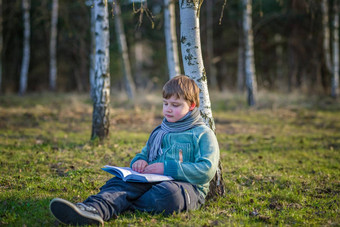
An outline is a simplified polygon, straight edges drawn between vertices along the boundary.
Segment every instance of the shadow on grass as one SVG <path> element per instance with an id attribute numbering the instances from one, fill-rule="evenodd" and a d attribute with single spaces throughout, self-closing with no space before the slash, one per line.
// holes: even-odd
<path id="1" fill-rule="evenodd" d="M 28 199 L 24 200 L 16 198 L 6 198 L 6 200 L 0 200 L 0 225 L 23 226 L 58 226 L 58 222 L 51 214 L 49 210 L 49 203 L 52 198 L 36 199 Z"/>

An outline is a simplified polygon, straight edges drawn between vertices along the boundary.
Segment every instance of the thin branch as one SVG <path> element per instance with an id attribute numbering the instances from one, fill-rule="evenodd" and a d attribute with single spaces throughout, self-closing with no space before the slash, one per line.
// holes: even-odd
<path id="1" fill-rule="evenodd" d="M 224 4 L 223 4 L 220 17 L 219 21 L 219 25 L 223 24 L 222 23 L 223 16 L 224 10 L 227 4 L 227 0 L 224 0 Z"/>
<path id="2" fill-rule="evenodd" d="M 139 22 L 138 27 L 140 27 L 143 21 L 143 17 L 144 11 L 146 15 L 150 21 L 152 25 L 152 30 L 154 27 L 154 23 L 153 16 L 150 10 L 146 7 L 145 6 L 142 2 L 142 0 L 141 0 L 140 4 L 140 8 L 136 10 L 134 1 L 133 4 L 133 12 L 134 14 L 138 14 L 139 12 Z"/>

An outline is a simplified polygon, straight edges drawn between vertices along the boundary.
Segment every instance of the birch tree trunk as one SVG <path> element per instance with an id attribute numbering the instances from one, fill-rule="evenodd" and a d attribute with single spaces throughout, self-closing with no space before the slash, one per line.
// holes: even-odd
<path id="1" fill-rule="evenodd" d="M 51 27 L 50 47 L 50 88 L 52 91 L 56 90 L 57 68 L 57 56 L 56 52 L 57 38 L 57 33 L 58 13 L 58 0 L 53 0 L 52 5 Z"/>
<path id="2" fill-rule="evenodd" d="M 3 8 L 2 4 L 2 0 L 0 0 L 0 95 L 2 92 L 2 58 L 3 42 L 3 28 L 2 24 L 3 20 L 2 14 Z"/>
<path id="3" fill-rule="evenodd" d="M 199 17 L 199 1 L 185 0 L 180 0 L 179 3 L 180 8 L 181 40 L 181 48 L 184 70 L 185 74 L 196 82 L 200 90 L 200 112 L 207 125 L 215 132 L 215 125 L 211 109 L 211 105 L 208 90 L 206 73 L 204 67 L 201 49 Z M 224 194 L 224 189 L 223 180 L 221 172 L 221 163 L 219 163 L 219 168 L 214 178 L 210 184 L 210 190 L 207 199 L 215 196 Z"/>
<path id="4" fill-rule="evenodd" d="M 201 48 L 200 33 L 198 9 L 199 5 L 195 1 L 187 0 L 179 0 L 180 8 L 181 40 L 181 48 L 183 64 L 185 74 L 191 78 L 196 82 L 200 89 L 200 111 L 202 116 L 206 123 L 211 129 L 215 130 L 214 120 L 212 115 L 210 99 L 208 91 L 207 80 L 206 72 L 204 67 Z"/>
<path id="5" fill-rule="evenodd" d="M 242 0 L 243 6 L 243 31 L 244 37 L 245 59 L 245 76 L 246 80 L 245 82 L 248 94 L 247 101 L 248 99 L 248 105 L 253 107 L 256 103 L 257 93 L 257 85 L 255 72 L 254 53 L 253 41 L 252 18 L 252 0 Z"/>
<path id="6" fill-rule="evenodd" d="M 23 20 L 24 26 L 23 47 L 23 53 L 21 69 L 20 80 L 19 94 L 21 95 L 25 94 L 27 87 L 27 79 L 29 66 L 30 58 L 30 0 L 22 0 Z"/>
<path id="7" fill-rule="evenodd" d="M 329 20 L 328 11 L 328 0 L 322 0 L 321 4 L 322 16 L 322 21 L 323 39 L 323 52 L 325 59 L 326 68 L 329 74 L 330 73 L 332 72 L 332 67 L 330 53 L 330 42 L 329 44 L 330 38 Z"/>
<path id="8" fill-rule="evenodd" d="M 109 124 L 110 126 L 109 117 L 110 91 L 110 84 L 109 61 L 109 32 L 108 9 L 108 5 L 107 0 L 94 0 L 95 16 L 96 20 L 95 24 L 96 46 L 95 64 L 94 97 L 92 127 L 92 133 L 91 138 L 93 139 L 98 138 L 102 140 L 108 136 L 109 132 Z"/>
<path id="9" fill-rule="evenodd" d="M 129 99 L 133 101 L 135 94 L 135 85 L 132 77 L 131 68 L 129 57 L 128 50 L 125 33 L 123 23 L 121 17 L 121 11 L 120 6 L 117 0 L 114 0 L 114 5 L 115 25 L 116 35 L 117 37 L 119 49 L 121 53 L 124 81 L 125 88 Z"/>
<path id="10" fill-rule="evenodd" d="M 175 5 L 174 0 L 164 0 L 164 29 L 166 45 L 167 61 L 169 76 L 170 79 L 176 76 L 177 75 L 181 74 L 180 63 L 179 65 L 178 47 L 176 29 L 176 24 Z"/>
<path id="11" fill-rule="evenodd" d="M 334 27 L 332 44 L 333 42 L 333 73 L 332 77 L 331 96 L 336 99 L 339 95 L 339 3 L 336 1 L 334 1 L 334 17 L 333 25 Z"/>
<path id="12" fill-rule="evenodd" d="M 207 44 L 206 42 L 207 48 L 207 58 L 205 58 L 209 61 L 207 62 L 208 68 L 208 78 L 210 79 L 210 83 L 211 87 L 215 89 L 217 86 L 216 68 L 214 62 L 213 63 L 214 54 L 213 35 L 213 21 L 214 17 L 213 12 L 214 1 L 212 0 L 207 0 L 207 6 L 206 4 L 207 10 L 207 21 L 206 25 L 208 26 L 206 27 L 207 33 Z"/>
<path id="13" fill-rule="evenodd" d="M 95 90 L 94 92 L 95 86 L 94 82 L 95 74 L 95 55 L 96 47 L 95 43 L 96 43 L 95 29 L 96 19 L 95 14 L 94 1 L 92 1 L 91 8 L 91 16 L 90 20 L 91 26 L 90 32 L 91 30 L 91 36 L 90 63 L 89 75 L 90 89 L 90 96 L 92 100 L 94 100 Z"/>

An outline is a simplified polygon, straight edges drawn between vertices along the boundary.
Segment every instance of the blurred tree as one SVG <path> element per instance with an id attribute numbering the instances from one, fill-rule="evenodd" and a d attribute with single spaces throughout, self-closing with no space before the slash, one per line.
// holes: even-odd
<path id="1" fill-rule="evenodd" d="M 131 68 L 128 51 L 128 49 L 123 23 L 121 16 L 121 9 L 119 4 L 117 0 L 113 0 L 114 3 L 113 8 L 114 12 L 115 28 L 119 49 L 121 55 L 123 72 L 124 82 L 125 88 L 129 99 L 132 100 L 135 98 L 135 84 L 132 77 Z"/>
<path id="2" fill-rule="evenodd" d="M 52 7 L 51 24 L 50 43 L 50 75 L 49 73 L 50 79 L 50 88 L 53 92 L 56 88 L 57 70 L 57 57 L 56 55 L 57 51 L 56 52 L 57 44 L 57 33 L 58 13 L 58 0 L 53 0 L 52 3 Z"/>
<path id="3" fill-rule="evenodd" d="M 146 58 L 143 55 L 144 49 L 144 47 L 142 39 L 142 33 L 140 29 L 137 29 L 135 33 L 134 34 L 134 47 L 133 45 L 134 53 L 134 68 L 135 74 L 134 74 L 136 82 L 137 88 L 137 89 L 141 89 L 145 83 L 145 74 L 143 68 L 143 57 Z"/>
<path id="4" fill-rule="evenodd" d="M 339 2 L 335 0 L 333 10 L 334 8 L 333 27 L 334 27 L 332 43 L 333 43 L 333 67 L 331 91 L 331 96 L 336 99 L 339 95 Z"/>
<path id="5" fill-rule="evenodd" d="M 326 69 L 325 58 L 323 50 L 323 34 L 321 1 L 297 0 L 253 0 L 253 12 L 252 17 L 257 84 L 259 89 L 265 89 L 287 91 L 288 86 L 291 90 L 314 93 L 321 83 L 323 89 L 317 90 L 326 94 L 331 94 L 332 74 Z M 91 81 L 89 77 L 91 45 L 90 16 L 92 10 L 84 4 L 84 0 L 59 0 L 57 48 L 58 73 L 57 86 L 59 91 L 72 91 L 87 92 Z M 166 60 L 166 53 L 164 31 L 164 16 L 160 6 L 164 0 L 154 0 L 148 2 L 149 6 L 153 13 L 150 19 L 145 16 L 142 24 L 139 26 L 140 14 L 131 12 L 134 5 L 125 1 L 121 1 L 122 15 L 127 42 L 131 56 L 131 69 L 139 88 L 157 88 L 169 79 L 167 65 L 163 64 Z M 202 21 L 201 25 L 203 58 L 206 60 L 207 78 L 211 80 L 208 48 L 209 42 L 207 35 L 209 27 L 213 29 L 213 62 L 216 66 L 217 84 L 220 89 L 227 88 L 233 90 L 237 85 L 238 65 L 239 38 L 239 29 L 243 27 L 238 25 L 240 17 L 239 1 L 229 1 L 225 10 L 222 24 L 214 23 L 208 27 L 208 4 L 212 2 L 204 1 L 202 9 Z M 31 51 L 29 65 L 29 72 L 27 80 L 27 91 L 45 91 L 49 86 L 49 56 L 51 13 L 49 9 L 51 0 L 31 0 L 30 19 L 31 27 L 30 46 Z M 2 84 L 3 93 L 16 92 L 19 88 L 21 62 L 23 58 L 23 30 L 21 1 L 2 0 L 3 23 Z M 116 72 L 111 78 L 112 87 L 119 89 L 123 86 L 122 80 L 123 76 L 118 45 L 114 33 L 114 23 L 111 23 L 110 70 Z M 223 1 L 214 1 L 213 15 L 220 15 Z M 146 16 L 146 3 L 143 3 L 143 9 L 138 9 L 141 0 L 136 0 L 134 11 L 142 12 Z M 329 6 L 329 24 L 333 23 L 334 8 Z M 329 26 L 331 35 L 329 41 L 333 36 L 333 27 Z M 332 58 L 333 45 L 329 46 L 331 58 Z M 330 0 L 328 4 L 333 5 L 334 0 Z"/>
<path id="6" fill-rule="evenodd" d="M 239 10 L 242 12 L 240 17 L 239 20 L 239 27 L 238 32 L 239 30 L 238 38 L 239 36 L 238 49 L 237 70 L 237 89 L 242 92 L 244 91 L 245 70 L 245 61 L 244 42 L 244 38 L 243 29 L 241 29 L 243 24 L 242 21 L 243 10 Z M 242 9 L 243 6 L 241 1 L 240 8 Z"/>
<path id="7" fill-rule="evenodd" d="M 257 94 L 257 84 L 255 71 L 254 52 L 253 36 L 252 21 L 252 0 L 244 0 L 242 1 L 243 7 L 243 29 L 244 41 L 245 63 L 245 82 L 247 90 L 247 94 L 248 98 L 247 98 L 249 107 L 250 106 L 254 106 L 256 104 Z"/>
<path id="8" fill-rule="evenodd" d="M 57 50 L 58 62 L 58 80 L 57 82 L 59 91 L 68 91 L 89 92 L 89 59 L 91 48 L 91 35 L 90 31 L 91 27 L 90 22 L 90 9 L 84 4 L 84 0 L 72 0 L 74 1 L 59 0 L 59 8 L 58 29 L 58 46 Z"/>
<path id="9" fill-rule="evenodd" d="M 176 24 L 175 3 L 174 0 L 164 0 L 164 30 L 166 45 L 167 61 L 169 76 L 170 79 L 177 75 L 181 74 L 181 72 L 178 53 L 178 45 L 177 41 Z"/>
<path id="10" fill-rule="evenodd" d="M 134 66 L 136 84 L 138 89 L 146 88 L 150 80 L 147 77 L 146 65 L 149 65 L 150 61 L 153 61 L 149 58 L 152 54 L 151 52 L 153 51 L 152 47 L 148 45 L 148 42 L 144 38 L 146 31 L 146 27 L 142 25 L 145 13 L 148 8 L 147 1 L 134 0 L 130 0 L 133 4 L 133 11 L 137 18 L 138 17 L 137 25 L 133 34 L 134 38 L 134 44 L 133 48 L 134 54 L 134 62 L 135 68 Z"/>
<path id="11" fill-rule="evenodd" d="M 206 2 L 206 50 L 207 55 L 206 60 L 207 68 L 208 80 L 209 78 L 211 88 L 215 89 L 217 86 L 217 82 L 216 69 L 214 61 L 214 29 L 213 31 L 214 25 L 213 27 L 214 19 L 214 15 L 213 11 L 214 5 L 214 0 L 209 0 L 207 1 Z"/>
<path id="12" fill-rule="evenodd" d="M 90 65 L 89 74 L 90 92 L 90 96 L 94 101 L 95 90 L 94 92 L 95 87 L 94 83 L 95 73 L 95 49 L 96 51 L 95 40 L 96 36 L 95 35 L 95 24 L 96 20 L 95 15 L 94 4 L 93 0 L 89 0 L 91 1 L 88 1 L 88 5 L 90 5 L 90 23 L 91 29 L 90 27 L 91 35 L 91 39 L 90 58 Z"/>
<path id="13" fill-rule="evenodd" d="M 322 0 L 321 4 L 322 16 L 322 20 L 323 40 L 323 53 L 324 55 L 326 68 L 329 74 L 331 74 L 332 70 L 332 67 L 330 53 L 330 38 L 329 19 L 329 9 L 328 4 L 329 0 Z"/>
<path id="14" fill-rule="evenodd" d="M 20 78 L 20 83 L 19 94 L 21 95 L 25 94 L 27 87 L 27 82 L 28 72 L 30 60 L 30 0 L 22 0 L 23 20 L 24 28 L 23 49 L 22 62 Z"/>
<path id="15" fill-rule="evenodd" d="M 110 123 L 109 119 L 110 99 L 110 83 L 109 60 L 109 32 L 108 9 L 108 4 L 107 0 L 95 0 L 94 2 L 96 23 L 95 25 L 96 41 L 96 52 L 95 79 L 94 83 L 95 87 L 95 92 L 93 104 L 92 132 L 91 139 L 100 138 L 98 139 L 102 140 L 108 136 Z"/>
<path id="16" fill-rule="evenodd" d="M 308 42 L 308 32 L 305 28 L 306 22 L 300 19 L 302 15 L 306 9 L 305 0 L 288 0 L 288 7 L 291 14 L 289 23 L 288 48 L 288 63 L 289 71 L 286 77 L 288 81 L 288 91 L 292 91 L 296 89 L 301 88 L 303 74 L 305 74 L 305 69 L 303 68 L 307 66 L 303 63 L 309 64 L 305 62 L 307 49 L 306 47 Z M 301 46 L 303 38 L 307 42 Z M 310 52 L 308 57 L 312 57 Z"/>
<path id="17" fill-rule="evenodd" d="M 211 104 L 208 90 L 206 73 L 204 67 L 201 48 L 200 34 L 199 13 L 202 0 L 179 0 L 180 16 L 180 29 L 181 33 L 180 37 L 183 65 L 185 74 L 196 82 L 200 90 L 200 105 L 199 109 L 202 117 L 208 126 L 215 132 L 215 123 L 212 115 Z M 215 196 L 224 194 L 224 189 L 223 180 L 221 172 L 221 163 L 220 161 L 218 170 L 210 185 L 210 190 L 207 199 Z"/>
<path id="18" fill-rule="evenodd" d="M 3 42 L 3 27 L 2 10 L 3 12 L 2 0 L 0 0 L 0 95 L 2 92 L 2 58 Z"/>
<path id="19" fill-rule="evenodd" d="M 283 70 L 284 66 L 283 61 L 284 52 L 282 44 L 283 40 L 282 35 L 278 33 L 274 35 L 275 49 L 275 53 L 276 67 L 275 71 L 276 77 L 274 82 L 276 90 L 277 89 L 281 89 L 282 85 L 283 83 L 284 85 L 284 79 Z"/>

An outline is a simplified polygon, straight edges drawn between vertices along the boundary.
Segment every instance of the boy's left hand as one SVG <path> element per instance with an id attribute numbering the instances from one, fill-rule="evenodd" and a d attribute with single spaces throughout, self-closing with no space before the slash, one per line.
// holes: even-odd
<path id="1" fill-rule="evenodd" d="M 146 166 L 143 173 L 149 173 L 158 174 L 162 174 L 163 176 L 164 172 L 164 163 L 153 163 L 153 164 Z"/>

